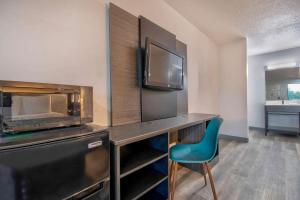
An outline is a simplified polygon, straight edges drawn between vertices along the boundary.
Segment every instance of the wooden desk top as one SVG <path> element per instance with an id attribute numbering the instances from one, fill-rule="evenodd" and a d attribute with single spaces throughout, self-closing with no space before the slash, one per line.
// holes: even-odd
<path id="1" fill-rule="evenodd" d="M 218 115 L 210 114 L 194 113 L 190 113 L 190 114 L 178 116 L 176 117 L 157 120 L 148 122 L 136 123 L 124 125 L 116 126 L 109 128 L 110 132 L 110 138 L 111 142 L 115 145 L 120 146 L 137 141 L 155 136 L 169 131 L 181 129 L 201 123 L 210 120 Z"/>

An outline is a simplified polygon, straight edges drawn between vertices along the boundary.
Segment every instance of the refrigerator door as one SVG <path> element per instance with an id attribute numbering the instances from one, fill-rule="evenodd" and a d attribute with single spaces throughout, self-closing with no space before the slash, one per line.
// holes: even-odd
<path id="1" fill-rule="evenodd" d="M 67 198 L 94 185 L 103 181 L 109 177 L 109 144 L 108 133 L 104 132 L 100 132 L 84 136 L 52 142 L 47 142 L 40 144 L 0 151 L 0 199 L 13 200 L 45 200 L 62 199 Z"/>

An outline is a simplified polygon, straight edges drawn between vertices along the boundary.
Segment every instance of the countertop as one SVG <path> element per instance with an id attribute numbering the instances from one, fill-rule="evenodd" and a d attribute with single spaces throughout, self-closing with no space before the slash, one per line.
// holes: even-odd
<path id="1" fill-rule="evenodd" d="M 265 106 L 300 106 L 300 104 L 265 104 Z"/>
<path id="2" fill-rule="evenodd" d="M 265 111 L 268 112 L 274 112 L 291 113 L 300 113 L 300 105 L 298 104 L 279 104 L 277 105 L 265 105 Z"/>
<path id="3" fill-rule="evenodd" d="M 219 115 L 212 114 L 194 113 L 190 113 L 190 114 L 178 116 L 176 117 L 157 120 L 148 122 L 136 123 L 124 125 L 116 126 L 109 128 L 110 132 L 110 137 L 111 142 L 115 145 L 120 146 L 136 141 L 155 136 L 173 130 L 185 128 L 197 124 L 202 123 L 211 119 Z"/>

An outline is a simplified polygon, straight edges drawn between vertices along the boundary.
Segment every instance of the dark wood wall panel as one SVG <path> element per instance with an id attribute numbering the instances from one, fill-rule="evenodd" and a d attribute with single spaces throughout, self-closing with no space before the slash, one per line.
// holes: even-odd
<path id="1" fill-rule="evenodd" d="M 140 91 L 138 83 L 137 75 L 136 52 L 139 45 L 139 22 L 137 17 L 110 3 L 110 33 L 111 77 L 111 120 L 112 126 L 137 122 L 141 122 L 141 116 Z"/>
<path id="2" fill-rule="evenodd" d="M 176 52 L 183 57 L 184 57 L 183 69 L 184 75 L 184 89 L 180 91 L 177 92 L 177 115 L 187 114 L 188 112 L 188 82 L 187 63 L 187 45 L 184 43 L 178 40 L 176 40 Z"/>
<path id="3" fill-rule="evenodd" d="M 140 46 L 143 50 L 144 49 L 146 44 L 145 42 L 147 37 L 149 37 L 162 44 L 170 49 L 174 51 L 176 51 L 176 35 L 168 31 L 156 24 L 152 22 L 146 18 L 142 16 L 139 17 L 140 21 Z"/>
<path id="4" fill-rule="evenodd" d="M 138 18 L 113 4 L 110 4 L 110 33 L 111 67 L 111 125 L 113 126 L 144 121 L 149 121 L 157 119 L 166 118 L 188 113 L 187 84 L 187 48 L 185 44 L 177 40 L 175 35 L 169 32 L 143 17 Z M 159 91 L 142 88 L 140 89 L 138 77 L 141 77 L 137 69 L 137 50 L 140 46 L 143 50 L 145 47 L 145 40 L 147 36 L 165 45 L 177 52 L 184 57 L 184 71 L 185 75 L 184 80 L 184 90 L 180 91 Z M 138 66 L 142 69 L 143 61 L 142 59 Z M 139 53 L 143 53 L 141 50 Z"/>
<path id="5" fill-rule="evenodd" d="M 141 95 L 142 117 L 142 121 L 149 121 L 166 118 L 175 117 L 177 114 L 177 91 L 161 91 L 143 88 L 141 88 Z M 141 16 L 140 17 L 140 45 L 141 49 L 145 50 L 146 38 L 148 37 L 166 46 L 176 52 L 176 35 L 173 34 L 147 19 Z"/>

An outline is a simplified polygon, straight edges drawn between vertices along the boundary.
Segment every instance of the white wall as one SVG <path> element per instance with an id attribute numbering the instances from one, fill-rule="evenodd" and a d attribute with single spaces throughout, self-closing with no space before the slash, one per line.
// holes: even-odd
<path id="1" fill-rule="evenodd" d="M 247 111 L 247 43 L 246 39 L 243 39 L 227 44 L 221 47 L 220 52 L 220 91 L 219 95 L 220 115 L 224 118 L 224 122 L 221 128 L 220 133 L 226 135 L 248 138 Z"/>
<path id="2" fill-rule="evenodd" d="M 94 86 L 94 106 L 95 122 L 102 125 L 109 125 L 109 76 L 108 21 L 107 8 L 108 1 L 102 0 L 19 0 L 0 0 L 0 7 L 0 80 L 11 80 L 86 85 Z M 218 89 L 219 85 L 218 48 L 213 41 L 201 32 L 162 0 L 113 0 L 114 3 L 137 16 L 142 15 L 177 35 L 178 39 L 188 44 L 189 112 L 195 112 L 218 113 Z"/>
<path id="3" fill-rule="evenodd" d="M 264 108 L 266 92 L 265 83 L 265 72 L 264 67 L 270 64 L 286 62 L 295 62 L 300 63 L 300 47 L 275 52 L 253 56 L 249 56 L 248 61 L 248 100 L 249 120 L 248 122 L 250 127 L 256 127 L 263 128 L 265 127 L 264 122 L 265 124 L 264 113 Z M 291 118 L 287 121 L 281 117 L 280 120 L 274 118 L 273 120 L 271 119 L 270 123 L 275 122 L 282 121 L 285 125 L 293 126 L 298 123 L 295 119 Z"/>
<path id="4" fill-rule="evenodd" d="M 81 0 L 75 0 L 71 1 L 67 0 L 13 0 L 0 0 L 0 80 L 10 80 L 57 83 L 66 84 L 89 85 L 94 86 L 95 118 L 96 123 L 104 124 L 108 121 L 107 104 L 107 74 L 108 67 L 107 60 L 106 45 L 108 36 L 106 32 L 106 23 L 105 4 L 101 1 L 91 0 L 87 1 Z"/>

